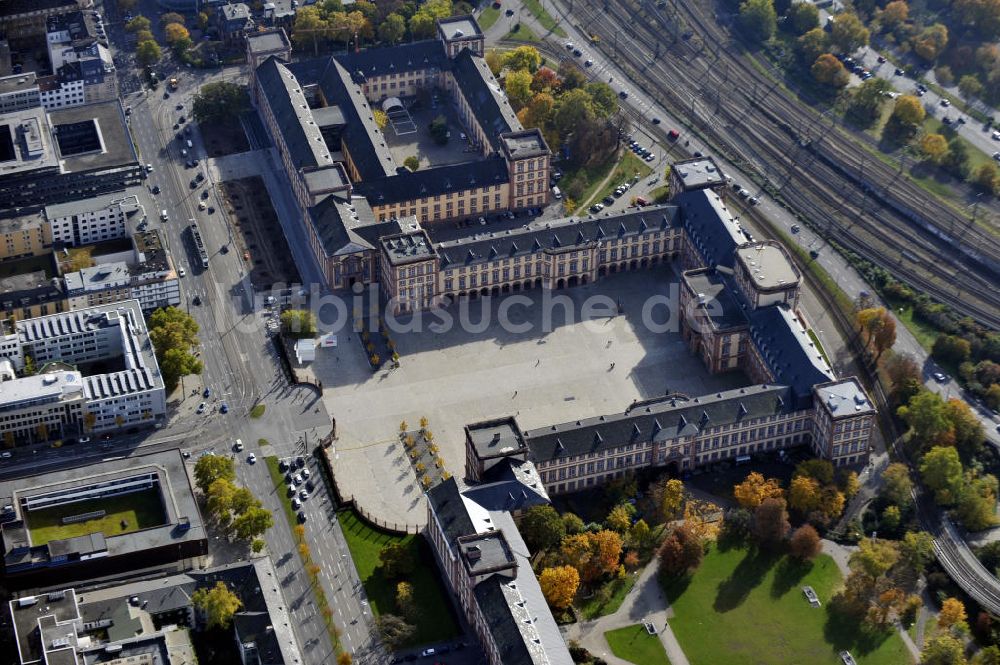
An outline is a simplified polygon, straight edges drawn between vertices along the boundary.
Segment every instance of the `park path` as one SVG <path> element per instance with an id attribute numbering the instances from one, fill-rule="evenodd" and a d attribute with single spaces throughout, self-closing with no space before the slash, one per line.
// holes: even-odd
<path id="1" fill-rule="evenodd" d="M 690 665 L 667 621 L 673 615 L 657 579 L 657 565 L 653 561 L 641 571 L 636 582 L 617 611 L 592 621 L 580 622 L 563 628 L 565 641 L 576 640 L 594 655 L 602 658 L 612 665 L 634 665 L 613 655 L 604 637 L 605 632 L 649 621 L 658 629 L 658 636 L 665 649 L 671 665 Z"/>

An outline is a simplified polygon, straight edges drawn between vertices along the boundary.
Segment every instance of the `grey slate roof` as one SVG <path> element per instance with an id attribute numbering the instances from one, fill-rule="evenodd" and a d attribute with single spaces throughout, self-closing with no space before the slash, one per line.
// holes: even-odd
<path id="1" fill-rule="evenodd" d="M 331 195 L 325 198 L 310 209 L 313 225 L 328 257 L 343 254 L 349 254 L 365 250 L 373 250 L 378 236 L 400 232 L 399 224 L 379 223 L 375 220 L 370 207 L 364 199 L 355 196 L 349 201 L 340 197 Z"/>
<path id="2" fill-rule="evenodd" d="M 674 202 L 683 209 L 683 218 L 689 241 L 697 250 L 701 256 L 703 264 L 709 267 L 723 266 L 732 268 L 735 260 L 735 251 L 738 246 L 748 242 L 731 212 L 727 209 L 718 194 L 709 189 L 701 189 L 681 193 L 673 198 Z"/>
<path id="3" fill-rule="evenodd" d="M 384 136 L 374 120 L 373 110 L 369 105 L 360 85 L 352 80 L 347 70 L 334 58 L 328 58 L 326 67 L 319 78 L 319 85 L 328 104 L 337 104 L 343 114 L 346 125 L 342 139 L 362 179 L 367 180 L 395 174 L 398 167 L 387 144 Z"/>
<path id="4" fill-rule="evenodd" d="M 441 166 L 412 172 L 406 171 L 375 179 L 365 179 L 355 184 L 355 192 L 368 198 L 372 205 L 382 205 L 402 202 L 490 185 L 503 184 L 509 182 L 509 172 L 505 160 L 497 154 L 479 161 Z"/>
<path id="5" fill-rule="evenodd" d="M 524 431 L 534 460 L 542 462 L 617 448 L 627 444 L 668 441 L 681 436 L 695 436 L 703 429 L 793 411 L 793 397 L 789 387 L 781 385 L 756 385 L 688 399 L 664 397 L 636 404 L 623 413 L 595 417 Z"/>
<path id="6" fill-rule="evenodd" d="M 466 99 L 475 116 L 495 149 L 500 149 L 500 135 L 504 133 L 523 130 L 523 128 L 507 99 L 499 83 L 493 75 L 483 58 L 474 54 L 468 49 L 463 49 L 451 67 L 459 90 Z"/>
<path id="7" fill-rule="evenodd" d="M 458 537 L 475 533 L 475 529 L 464 504 L 456 479 L 452 477 L 435 486 L 426 492 L 427 499 L 435 513 L 448 542 L 453 543 Z"/>
<path id="8" fill-rule="evenodd" d="M 625 212 L 581 219 L 572 217 L 548 222 L 535 222 L 519 229 L 474 235 L 461 239 L 440 243 L 436 246 L 444 268 L 492 261 L 498 257 L 529 255 L 544 251 L 559 252 L 590 246 L 601 239 L 614 238 L 673 228 L 679 223 L 678 208 L 672 205 L 664 205 L 629 210 Z"/>
<path id="9" fill-rule="evenodd" d="M 786 305 L 774 305 L 755 310 L 750 313 L 751 328 L 750 337 L 774 375 L 775 381 L 790 386 L 800 407 L 807 406 L 812 396 L 812 387 L 817 384 L 836 380 L 835 374 L 825 361 L 803 327 L 799 324 L 792 311 Z"/>
<path id="10" fill-rule="evenodd" d="M 685 271 L 682 276 L 683 281 L 690 287 L 696 297 L 702 295 L 707 299 L 706 304 L 707 312 L 717 329 L 728 329 L 746 326 L 748 322 L 743 300 L 736 295 L 736 291 L 732 288 L 731 271 L 725 268 L 704 268 L 699 270 Z"/>
<path id="11" fill-rule="evenodd" d="M 298 168 L 304 168 L 330 165 L 334 163 L 329 150 L 318 127 L 312 120 L 312 113 L 307 104 L 298 79 L 277 57 L 271 56 L 258 67 L 256 74 L 277 122 L 294 164 Z"/>
<path id="12" fill-rule="evenodd" d="M 444 69 L 448 68 L 449 62 L 441 42 L 435 39 L 397 45 L 392 47 L 362 49 L 360 52 L 351 52 L 334 56 L 349 73 L 356 82 L 362 82 L 364 78 L 431 68 Z"/>

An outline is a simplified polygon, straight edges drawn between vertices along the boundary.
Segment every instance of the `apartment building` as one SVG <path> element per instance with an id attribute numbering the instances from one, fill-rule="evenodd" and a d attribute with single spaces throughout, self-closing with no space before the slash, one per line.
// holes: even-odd
<path id="1" fill-rule="evenodd" d="M 53 74 L 40 79 L 40 102 L 47 110 L 51 110 L 118 99 L 118 87 L 114 64 L 102 23 L 92 11 L 78 11 L 52 16 L 48 18 L 46 40 Z"/>
<path id="2" fill-rule="evenodd" d="M 128 234 L 130 220 L 141 219 L 146 214 L 135 193 L 119 191 L 88 198 L 80 199 L 49 205 L 44 208 L 44 216 L 49 227 L 48 234 L 50 241 L 68 247 L 92 244 L 124 237 Z"/>
<path id="3" fill-rule="evenodd" d="M 41 106 L 39 86 L 35 72 L 27 73 L 10 75 L 0 78 L 0 114 L 24 110 Z"/>
<path id="4" fill-rule="evenodd" d="M 0 261 L 10 260 L 40 255 L 47 252 L 51 246 L 51 229 L 44 216 L 39 210 L 21 215 L 0 220 Z"/>
<path id="5" fill-rule="evenodd" d="M 13 332 L 17 337 L 17 349 L 0 344 L 0 351 L 18 371 L 25 369 L 25 357 L 30 357 L 38 369 L 51 362 L 83 367 L 101 360 L 106 372 L 81 377 L 85 402 L 80 410 L 63 411 L 64 420 L 58 430 L 50 430 L 45 434 L 68 436 L 133 426 L 150 426 L 166 415 L 166 404 L 164 386 L 138 301 L 130 300 L 105 305 L 18 321 L 14 323 Z M 24 383 L 22 391 L 28 400 L 37 383 Z M 25 433 L 16 443 L 30 440 L 30 435 Z M 11 383 L 30 381 L 36 377 L 25 377 Z"/>
<path id="6" fill-rule="evenodd" d="M 74 13 L 80 10 L 93 6 L 92 0 L 5 0 L 0 6 L 0 32 L 4 33 L 16 48 L 30 48 L 34 46 L 37 39 L 46 35 L 49 17 Z"/>
<path id="7" fill-rule="evenodd" d="M 53 367 L 41 374 L 19 378 L 14 378 L 11 360 L 0 360 L 0 429 L 3 433 L 4 446 L 11 447 L 17 444 L 58 439 L 71 432 L 76 432 L 76 424 L 82 422 L 87 403 L 86 390 L 82 375 L 65 367 Z"/>
<path id="8" fill-rule="evenodd" d="M 62 279 L 55 277 L 55 263 L 50 256 L 46 268 L 39 268 L 38 260 L 13 261 L 6 266 L 14 274 L 0 279 L 0 312 L 5 320 L 21 320 L 63 312 L 68 308 L 65 285 Z"/>

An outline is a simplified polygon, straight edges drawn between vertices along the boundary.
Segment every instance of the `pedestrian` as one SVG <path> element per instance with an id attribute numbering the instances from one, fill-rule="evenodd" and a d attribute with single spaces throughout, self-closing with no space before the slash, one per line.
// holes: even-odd
<path id="1" fill-rule="evenodd" d="M 517 397 L 518 392 L 516 389 L 513 394 L 512 399 Z"/>
<path id="2" fill-rule="evenodd" d="M 613 361 L 610 365 L 610 369 L 613 370 L 615 366 L 615 364 Z"/>
<path id="3" fill-rule="evenodd" d="M 536 365 L 535 365 L 536 367 L 540 365 L 540 358 L 536 360 Z"/>

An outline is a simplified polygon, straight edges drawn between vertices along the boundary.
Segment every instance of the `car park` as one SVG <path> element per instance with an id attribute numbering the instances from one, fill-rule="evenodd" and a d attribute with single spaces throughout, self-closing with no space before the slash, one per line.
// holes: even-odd
<path id="1" fill-rule="evenodd" d="M 752 205 L 758 205 L 760 201 L 758 197 L 754 196 L 749 198 L 749 203 Z"/>
<path id="2" fill-rule="evenodd" d="M 199 210 L 205 210 L 206 208 L 207 207 L 205 202 L 203 201 L 199 201 L 198 206 Z"/>
<path id="3" fill-rule="evenodd" d="M 422 657 L 426 657 L 435 655 L 437 653 L 436 649 L 432 648 L 428 648 L 428 649 L 423 650 L 420 655 Z"/>
<path id="4" fill-rule="evenodd" d="M 572 51 L 575 49 L 575 45 L 571 42 L 567 42 L 565 45 L 565 48 L 570 51 Z"/>
<path id="5" fill-rule="evenodd" d="M 293 477 L 293 482 L 296 486 L 302 483 L 302 478 L 300 474 L 295 474 Z"/>
<path id="6" fill-rule="evenodd" d="M 791 227 L 791 233 L 796 234 L 800 232 L 801 228 L 798 224 L 793 224 Z"/>
<path id="7" fill-rule="evenodd" d="M 654 125 L 658 125 L 662 122 L 661 121 L 658 117 L 654 117 L 653 119 L 652 117 L 652 122 Z"/>
<path id="8" fill-rule="evenodd" d="M 741 188 L 737 193 L 740 198 L 747 198 L 750 196 L 750 192 L 747 190 L 743 188 Z"/>
<path id="9" fill-rule="evenodd" d="M 903 69 L 897 67 L 894 71 L 894 75 L 899 76 L 903 76 L 905 73 Z"/>
<path id="10" fill-rule="evenodd" d="M 619 92 L 619 96 L 622 100 L 627 99 L 629 95 L 627 91 L 623 90 Z"/>
<path id="11" fill-rule="evenodd" d="M 195 295 L 192 300 L 192 304 L 196 306 L 200 306 L 202 303 L 202 301 L 199 295 Z"/>
<path id="12" fill-rule="evenodd" d="M 994 160 L 1000 161 L 1000 152 L 995 152 L 992 156 Z"/>
<path id="13" fill-rule="evenodd" d="M 307 479 L 309 478 L 311 474 L 308 468 L 303 468 L 301 472 L 302 477 Z"/>
<path id="14" fill-rule="evenodd" d="M 293 484 L 289 484 L 287 487 L 287 493 L 289 497 L 294 497 L 296 493 L 296 489 Z"/>
<path id="15" fill-rule="evenodd" d="M 886 58 L 884 56 L 880 55 L 877 58 L 878 63 L 880 63 L 881 64 L 886 62 Z"/>

